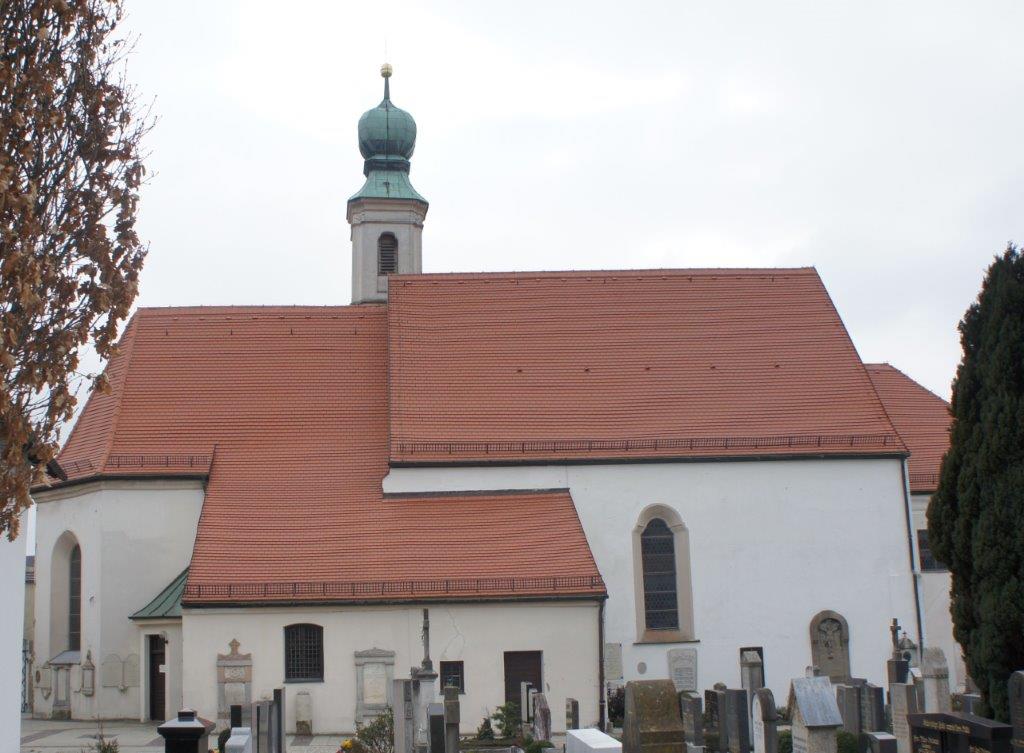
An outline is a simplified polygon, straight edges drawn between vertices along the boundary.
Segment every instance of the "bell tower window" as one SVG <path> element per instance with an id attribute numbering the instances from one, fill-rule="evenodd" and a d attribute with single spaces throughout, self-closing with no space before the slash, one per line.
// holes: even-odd
<path id="1" fill-rule="evenodd" d="M 391 233 L 382 233 L 378 240 L 378 275 L 389 275 L 397 272 L 397 256 L 398 244 L 396 236 Z"/>

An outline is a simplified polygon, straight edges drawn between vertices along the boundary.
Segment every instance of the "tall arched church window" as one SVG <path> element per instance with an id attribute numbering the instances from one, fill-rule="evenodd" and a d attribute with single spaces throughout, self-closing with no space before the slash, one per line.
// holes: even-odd
<path id="1" fill-rule="evenodd" d="M 81 548 L 76 544 L 71 551 L 69 559 L 68 620 L 68 650 L 79 651 L 81 647 Z"/>
<path id="2" fill-rule="evenodd" d="M 396 236 L 391 233 L 382 233 L 378 240 L 378 275 L 389 275 L 397 272 L 397 256 L 398 244 Z"/>
<path id="3" fill-rule="evenodd" d="M 659 504 L 647 507 L 641 514 L 633 531 L 634 581 L 638 643 L 662 643 L 695 640 L 689 544 L 689 531 L 674 508 Z"/>
<path id="4" fill-rule="evenodd" d="M 641 551 L 646 628 L 653 630 L 679 630 L 679 614 L 677 600 L 677 584 L 673 534 L 665 522 L 659 518 L 653 518 L 646 526 L 641 536 Z"/>

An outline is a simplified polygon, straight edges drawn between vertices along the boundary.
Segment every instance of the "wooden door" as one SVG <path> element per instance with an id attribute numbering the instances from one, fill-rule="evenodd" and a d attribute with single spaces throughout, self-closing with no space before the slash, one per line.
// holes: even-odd
<path id="1" fill-rule="evenodd" d="M 149 673 L 149 719 L 156 721 L 165 721 L 166 674 L 161 670 L 166 661 L 165 646 L 165 640 L 159 635 L 148 635 Z"/>
<path id="2" fill-rule="evenodd" d="M 542 679 L 542 651 L 514 651 L 504 653 L 505 697 L 506 703 L 512 702 L 520 704 L 521 682 L 530 682 L 538 692 L 543 692 Z"/>

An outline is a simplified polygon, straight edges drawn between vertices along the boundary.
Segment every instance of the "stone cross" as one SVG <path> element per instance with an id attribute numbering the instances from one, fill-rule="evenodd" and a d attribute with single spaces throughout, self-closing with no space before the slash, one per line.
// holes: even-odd
<path id="1" fill-rule="evenodd" d="M 422 629 L 422 638 L 424 653 L 424 657 L 421 663 L 421 667 L 424 672 L 432 672 L 432 662 L 429 655 L 429 632 L 430 628 L 429 623 L 429 609 L 425 608 L 422 611 L 423 618 Z"/>

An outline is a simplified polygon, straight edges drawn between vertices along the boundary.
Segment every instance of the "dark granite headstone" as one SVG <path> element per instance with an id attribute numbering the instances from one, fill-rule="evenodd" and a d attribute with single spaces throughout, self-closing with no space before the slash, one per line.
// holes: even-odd
<path id="1" fill-rule="evenodd" d="M 1015 753 L 1024 753 L 1024 671 L 1019 670 L 1012 673 L 1008 681 L 1008 699 L 1011 722 L 1013 731 L 1012 746 Z"/>
<path id="2" fill-rule="evenodd" d="M 1012 726 L 961 712 L 942 712 L 907 715 L 911 734 L 912 753 L 1011 753 Z"/>
<path id="3" fill-rule="evenodd" d="M 623 730 L 623 753 L 679 753 L 684 747 L 684 732 L 674 683 L 670 680 L 652 680 L 648 681 L 631 681 L 626 684 Z"/>
<path id="4" fill-rule="evenodd" d="M 430 753 L 445 753 L 444 707 L 442 703 L 432 703 L 428 705 L 428 726 L 430 742 Z"/>
<path id="5" fill-rule="evenodd" d="M 847 732 L 859 737 L 862 730 L 860 694 L 860 687 L 842 684 L 835 687 L 837 704 L 843 721 L 842 729 Z"/>
<path id="6" fill-rule="evenodd" d="M 685 740 L 689 744 L 696 746 L 703 746 L 704 742 L 702 702 L 699 697 L 692 697 L 686 693 L 680 693 L 679 697 L 681 718 L 683 723 Z"/>
<path id="7" fill-rule="evenodd" d="M 730 753 L 749 753 L 751 745 L 750 732 L 750 709 L 747 689 L 729 689 L 725 691 L 726 697 L 726 726 L 728 730 L 728 744 Z"/>
<path id="8" fill-rule="evenodd" d="M 859 687 L 861 729 L 866 732 L 885 730 L 884 689 L 870 683 L 866 683 Z"/>
<path id="9" fill-rule="evenodd" d="M 716 687 L 715 689 L 705 691 L 705 717 L 708 729 L 718 735 L 718 745 L 717 750 L 723 753 L 729 750 L 728 743 L 728 728 L 725 722 L 725 691 Z"/>

